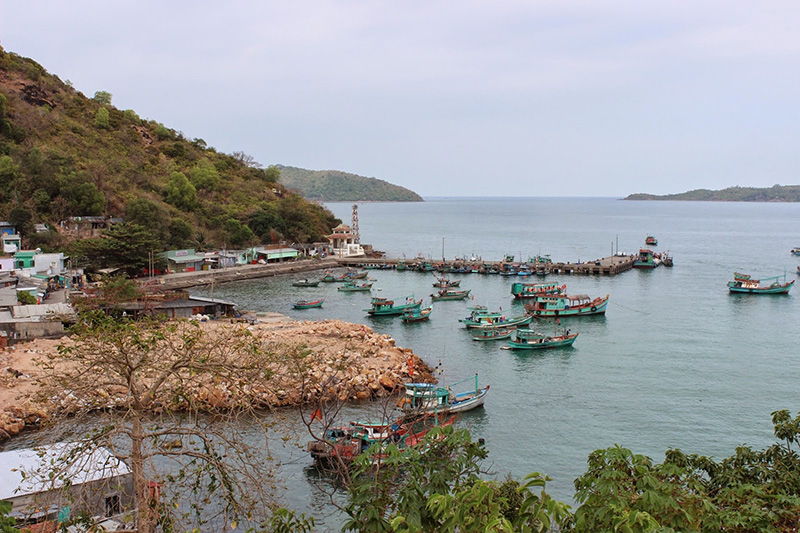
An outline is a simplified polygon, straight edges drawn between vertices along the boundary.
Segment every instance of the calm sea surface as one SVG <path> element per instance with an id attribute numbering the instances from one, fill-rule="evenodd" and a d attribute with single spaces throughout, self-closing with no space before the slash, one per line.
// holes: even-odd
<path id="1" fill-rule="evenodd" d="M 742 443 L 761 448 L 774 441 L 769 413 L 778 409 L 800 410 L 800 327 L 800 291 L 786 296 L 729 295 L 726 285 L 735 270 L 763 278 L 785 274 L 793 280 L 798 262 L 788 251 L 800 243 L 800 204 L 639 202 L 592 198 L 434 198 L 422 203 L 370 203 L 358 205 L 361 240 L 392 257 L 481 257 L 485 260 L 548 254 L 556 261 L 586 261 L 610 255 L 616 242 L 620 251 L 636 253 L 649 233 L 658 237 L 657 251 L 670 250 L 676 266 L 648 271 L 632 270 L 616 276 L 548 276 L 567 285 L 568 292 L 611 297 L 606 316 L 561 320 L 580 335 L 572 348 L 526 353 L 502 350 L 502 342 L 475 343 L 459 323 L 468 305 L 484 304 L 516 316 L 524 311 L 512 298 L 509 285 L 518 278 L 465 274 L 460 287 L 471 289 L 475 299 L 467 302 L 436 302 L 430 323 L 406 325 L 396 318 L 371 319 L 365 314 L 370 294 L 337 292 L 335 283 L 312 289 L 293 288 L 289 277 L 216 286 L 215 296 L 236 302 L 241 309 L 281 312 L 299 319 L 335 318 L 367 325 L 396 339 L 398 345 L 411 348 L 431 365 L 442 364 L 444 382 L 451 383 L 477 373 L 491 389 L 485 408 L 464 414 L 460 423 L 471 427 L 473 436 L 485 438 L 494 470 L 502 477 L 509 472 L 517 478 L 538 470 L 554 478 L 547 488 L 557 497 L 570 501 L 575 478 L 584 472 L 589 452 L 618 444 L 661 461 L 665 450 L 674 446 L 687 452 L 724 457 Z M 290 506 L 321 516 L 327 511 L 307 454 L 288 445 L 282 452 Z M 376 281 L 372 293 L 396 299 L 413 294 L 429 301 L 434 276 L 416 272 L 370 271 Z M 325 297 L 323 309 L 292 311 L 292 299 Z M 326 205 L 349 225 L 352 203 Z M 335 516 L 325 521 L 335 527 L 339 524 Z"/>

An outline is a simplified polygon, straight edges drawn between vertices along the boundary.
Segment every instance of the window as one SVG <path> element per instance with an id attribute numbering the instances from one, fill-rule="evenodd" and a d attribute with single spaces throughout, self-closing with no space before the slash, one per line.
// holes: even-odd
<path id="1" fill-rule="evenodd" d="M 121 512 L 120 498 L 118 494 L 114 494 L 105 498 L 105 516 L 109 517 L 120 514 Z"/>

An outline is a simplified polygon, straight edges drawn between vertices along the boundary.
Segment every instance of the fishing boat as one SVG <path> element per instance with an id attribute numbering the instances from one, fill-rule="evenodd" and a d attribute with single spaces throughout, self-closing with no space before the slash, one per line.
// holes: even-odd
<path id="1" fill-rule="evenodd" d="M 359 272 L 349 268 L 344 277 L 350 280 L 359 279 L 364 279 L 368 277 L 368 272 L 366 271 Z"/>
<path id="2" fill-rule="evenodd" d="M 551 336 L 528 329 L 519 329 L 515 331 L 514 339 L 508 341 L 508 349 L 537 349 L 554 348 L 570 346 L 574 343 L 579 333 L 570 333 L 570 330 L 563 330 L 560 334 L 556 334 Z"/>
<path id="3" fill-rule="evenodd" d="M 559 286 L 558 282 L 552 282 L 550 283 L 512 283 L 511 288 L 511 292 L 515 299 L 520 299 L 533 298 L 545 294 L 559 294 L 566 290 L 566 285 Z"/>
<path id="4" fill-rule="evenodd" d="M 592 298 L 585 294 L 579 294 L 570 296 L 563 294 L 540 295 L 531 303 L 525 305 L 526 312 L 530 315 L 540 318 L 579 316 L 601 314 L 605 313 L 609 298 L 609 296 Z"/>
<path id="5" fill-rule="evenodd" d="M 435 294 L 431 294 L 431 299 L 434 301 L 459 300 L 463 300 L 468 298 L 471 290 L 457 290 L 449 288 L 443 288 Z"/>
<path id="6" fill-rule="evenodd" d="M 339 277 L 335 276 L 330 272 L 326 270 L 325 275 L 319 280 L 322 282 L 328 283 L 340 281 Z"/>
<path id="7" fill-rule="evenodd" d="M 445 277 L 440 277 L 442 278 L 437 278 L 436 277 L 437 281 L 433 283 L 433 287 L 440 288 L 450 288 L 459 287 L 461 280 L 451 280 Z"/>
<path id="8" fill-rule="evenodd" d="M 407 416 L 393 420 L 369 421 L 351 421 L 348 426 L 329 427 L 321 440 L 310 441 L 307 445 L 307 450 L 316 462 L 326 464 L 334 463 L 340 461 L 346 465 L 352 463 L 355 458 L 377 444 L 378 450 L 370 459 L 375 463 L 386 457 L 385 447 L 393 443 L 401 451 L 418 445 L 431 429 L 438 426 L 442 427 L 450 425 L 454 422 L 454 416 L 445 419 L 445 414 L 424 414 L 420 416 Z"/>
<path id="9" fill-rule="evenodd" d="M 404 393 L 398 404 L 403 413 L 414 415 L 422 413 L 444 413 L 448 414 L 467 411 L 484 405 L 490 386 L 480 387 L 478 381 L 478 373 L 474 376 L 459 382 L 444 386 L 427 383 L 406 383 Z M 453 392 L 466 383 L 471 384 L 467 389 L 460 392 Z"/>
<path id="10" fill-rule="evenodd" d="M 458 319 L 468 328 L 504 328 L 515 327 L 527 324 L 531 322 L 533 317 L 525 315 L 512 318 L 506 318 L 502 311 L 494 312 L 489 312 L 484 308 L 473 308 L 469 317 L 462 319 Z"/>
<path id="11" fill-rule="evenodd" d="M 648 235 L 645 240 L 645 244 L 648 246 L 656 246 L 658 243 L 657 239 L 653 236 L 652 235 Z"/>
<path id="12" fill-rule="evenodd" d="M 667 251 L 662 254 L 661 259 L 661 264 L 666 267 L 672 267 L 673 265 L 673 257 L 669 255 L 669 251 Z"/>
<path id="13" fill-rule="evenodd" d="M 342 286 L 337 288 L 338 291 L 347 292 L 369 292 L 373 284 L 374 283 L 366 282 L 359 284 L 351 280 L 347 280 Z"/>
<path id="14" fill-rule="evenodd" d="M 800 247 L 795 247 L 790 250 L 791 255 L 800 256 Z"/>
<path id="15" fill-rule="evenodd" d="M 425 308 L 417 307 L 406 310 L 402 315 L 402 319 L 404 323 L 410 323 L 424 321 L 428 320 L 432 311 L 432 307 L 430 306 Z"/>
<path id="16" fill-rule="evenodd" d="M 634 261 L 633 268 L 642 269 L 654 269 L 659 265 L 660 261 L 657 261 L 653 251 L 649 249 L 640 249 L 638 257 Z"/>
<path id="17" fill-rule="evenodd" d="M 474 341 L 487 341 L 507 339 L 511 337 L 514 331 L 515 327 L 503 328 L 480 327 L 471 329 L 473 332 L 471 336 Z"/>
<path id="18" fill-rule="evenodd" d="M 302 309 L 321 308 L 324 301 L 324 299 L 320 299 L 314 301 L 300 300 L 293 303 L 293 307 L 296 309 Z"/>
<path id="19" fill-rule="evenodd" d="M 292 285 L 298 287 L 316 287 L 320 284 L 320 280 L 301 279 L 293 282 Z"/>
<path id="20" fill-rule="evenodd" d="M 383 316 L 402 315 L 407 310 L 421 307 L 422 300 L 415 301 L 412 295 L 405 298 L 404 303 L 396 304 L 394 300 L 389 300 L 388 298 L 378 297 L 373 297 L 371 300 L 371 308 L 363 310 L 373 316 Z"/>
<path id="21" fill-rule="evenodd" d="M 786 281 L 786 275 L 759 279 L 753 279 L 750 275 L 738 273 L 734 273 L 734 280 L 728 282 L 728 288 L 731 293 L 764 294 L 787 294 L 793 286 L 795 280 Z M 770 281 L 773 283 L 765 284 L 761 283 Z M 783 284 L 778 280 L 783 278 Z"/>

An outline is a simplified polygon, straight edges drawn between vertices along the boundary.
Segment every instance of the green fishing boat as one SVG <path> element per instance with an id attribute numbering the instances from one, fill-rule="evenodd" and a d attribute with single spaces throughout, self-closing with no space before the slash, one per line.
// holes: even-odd
<path id="1" fill-rule="evenodd" d="M 525 305 L 526 312 L 530 315 L 539 318 L 560 318 L 572 316 L 580 316 L 587 315 L 604 314 L 608 305 L 609 295 L 592 299 L 587 294 L 581 294 L 570 296 L 563 294 L 551 294 L 536 297 L 532 303 Z"/>
<path id="2" fill-rule="evenodd" d="M 551 336 L 534 331 L 530 329 L 519 329 L 515 331 L 514 339 L 508 341 L 508 349 L 537 349 L 554 348 L 570 346 L 574 343 L 579 333 L 570 333 L 570 330 L 565 330 L 560 334 Z"/>
<path id="3" fill-rule="evenodd" d="M 759 279 L 753 279 L 750 275 L 738 273 L 734 273 L 734 280 L 727 283 L 730 293 L 759 294 L 787 294 L 793 286 L 795 280 L 786 281 L 786 275 Z M 766 282 L 773 281 L 771 283 L 764 285 L 765 280 Z M 779 281 L 783 277 L 783 284 Z"/>
<path id="4" fill-rule="evenodd" d="M 293 307 L 296 309 L 302 309 L 321 308 L 324 301 L 324 298 L 319 300 L 313 301 L 301 300 L 293 303 Z"/>
<path id="5" fill-rule="evenodd" d="M 373 297 L 371 300 L 371 308 L 363 310 L 372 316 L 383 316 L 402 315 L 408 310 L 421 307 L 422 300 L 415 301 L 413 295 L 405 298 L 403 303 L 396 304 L 394 300 L 390 300 L 382 297 Z"/>
<path id="6" fill-rule="evenodd" d="M 548 294 L 556 294 L 563 293 L 566 289 L 566 285 L 559 286 L 558 282 L 538 283 L 526 283 L 516 282 L 511 284 L 511 292 L 515 299 L 519 299 L 534 298 L 541 295 Z"/>
<path id="7" fill-rule="evenodd" d="M 468 298 L 471 290 L 457 290 L 449 288 L 443 288 L 435 294 L 431 294 L 431 299 L 434 301 L 461 300 Z"/>
<path id="8" fill-rule="evenodd" d="M 494 312 L 489 312 L 484 308 L 474 308 L 469 317 L 458 320 L 468 328 L 507 328 L 525 325 L 531 322 L 533 317 L 524 315 L 512 318 L 506 318 L 502 311 Z"/>
<path id="9" fill-rule="evenodd" d="M 487 341 L 507 339 L 511 337 L 514 331 L 515 327 L 507 328 L 478 327 L 470 330 L 474 332 L 471 336 L 474 341 Z"/>
<path id="10" fill-rule="evenodd" d="M 356 283 L 352 281 L 346 281 L 343 286 L 337 288 L 338 291 L 345 292 L 370 292 L 373 283 L 366 282 L 361 284 Z"/>
<path id="11" fill-rule="evenodd" d="M 635 261 L 634 259 L 633 268 L 642 269 L 653 269 L 657 267 L 660 263 L 660 261 L 656 261 L 656 259 L 653 251 L 649 249 L 640 249 L 639 254 Z"/>

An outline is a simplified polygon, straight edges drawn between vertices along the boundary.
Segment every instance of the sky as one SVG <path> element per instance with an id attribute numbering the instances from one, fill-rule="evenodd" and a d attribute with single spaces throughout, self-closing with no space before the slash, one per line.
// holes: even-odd
<path id="1" fill-rule="evenodd" d="M 738 185 L 759 187 L 800 184 L 800 4 L 795 0 L 729 1 L 515 0 L 190 1 L 38 1 L 0 0 L 0 44 L 4 49 L 32 59 L 91 98 L 97 90 L 112 93 L 114 106 L 160 122 L 225 153 L 246 152 L 263 165 L 280 164 L 318 170 L 334 169 L 382 179 L 427 196 L 621 196 L 639 192 L 666 194 L 700 188 L 717 189 Z"/>

